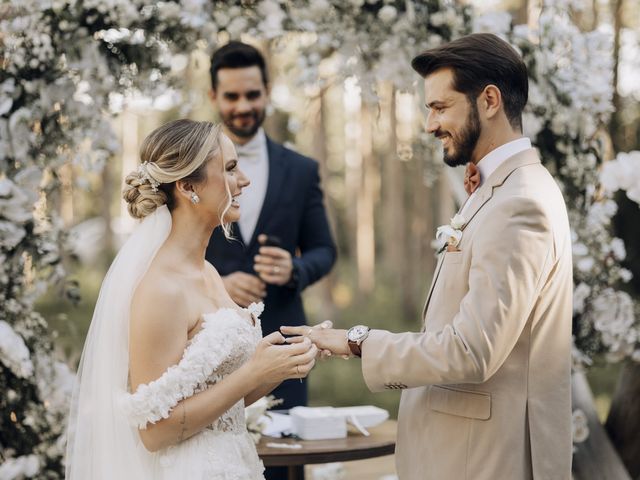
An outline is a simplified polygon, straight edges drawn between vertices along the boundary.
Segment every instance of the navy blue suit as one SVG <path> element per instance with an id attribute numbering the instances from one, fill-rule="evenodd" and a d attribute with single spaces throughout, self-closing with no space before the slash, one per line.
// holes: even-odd
<path id="1" fill-rule="evenodd" d="M 265 199 L 252 237 L 248 244 L 243 243 L 237 223 L 232 224 L 234 240 L 229 241 L 224 236 L 220 228 L 215 229 L 206 251 L 206 259 L 213 264 L 222 276 L 238 271 L 254 274 L 254 257 L 258 252 L 260 245 L 257 240 L 259 233 L 278 237 L 282 247 L 291 253 L 298 278 L 296 286 L 282 286 L 268 285 L 264 311 L 261 317 L 263 335 L 267 335 L 283 325 L 303 325 L 307 323 L 300 294 L 304 289 L 328 273 L 336 260 L 336 249 L 330 230 L 324 206 L 317 162 L 267 139 L 269 166 L 269 175 Z M 297 380 L 288 380 L 272 392 L 278 398 L 282 398 L 285 403 L 277 408 L 290 408 L 294 406 L 307 404 L 307 392 L 306 381 L 301 383 Z"/>

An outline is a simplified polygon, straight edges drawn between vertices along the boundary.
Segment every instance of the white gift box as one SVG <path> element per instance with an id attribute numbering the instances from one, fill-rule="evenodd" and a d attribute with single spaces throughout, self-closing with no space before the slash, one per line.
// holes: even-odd
<path id="1" fill-rule="evenodd" d="M 346 417 L 338 412 L 333 407 L 295 407 L 290 410 L 289 414 L 291 418 L 293 430 L 298 437 L 304 440 L 321 440 L 341 438 L 346 437 L 347 433 Z"/>
<path id="2" fill-rule="evenodd" d="M 318 440 L 344 438 L 347 434 L 347 422 L 354 424 L 361 433 L 368 435 L 366 428 L 374 427 L 388 419 L 389 414 L 386 410 L 373 406 L 356 406 L 339 408 L 327 407 L 296 407 L 291 409 L 289 413 L 293 433 L 304 440 Z"/>

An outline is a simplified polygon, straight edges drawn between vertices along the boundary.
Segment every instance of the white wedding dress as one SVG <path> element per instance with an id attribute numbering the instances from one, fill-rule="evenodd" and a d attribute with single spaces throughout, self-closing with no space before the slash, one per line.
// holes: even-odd
<path id="1" fill-rule="evenodd" d="M 190 341 L 179 363 L 171 367 L 158 379 L 148 384 L 139 386 L 135 393 L 126 396 L 123 400 L 123 410 L 137 427 L 144 428 L 148 422 L 155 422 L 168 416 L 171 410 L 179 401 L 207 388 L 234 371 L 248 360 L 262 336 L 258 314 L 262 312 L 263 304 L 253 304 L 246 310 L 252 318 L 244 318 L 237 309 L 224 308 L 205 316 L 202 328 Z M 240 400 L 206 429 L 179 444 L 153 454 L 153 478 L 159 480 L 174 480 L 185 478 L 196 480 L 253 480 L 262 479 L 263 466 L 257 455 L 254 443 L 246 429 L 244 410 L 244 401 Z"/>
<path id="2" fill-rule="evenodd" d="M 129 387 L 129 321 L 131 301 L 136 288 L 171 229 L 171 214 L 164 205 L 141 222 L 121 249 L 104 279 L 82 355 L 70 410 L 67 437 L 66 480 L 263 480 L 263 466 L 245 426 L 244 401 L 240 400 L 206 429 L 173 446 L 157 452 L 148 452 L 142 444 L 138 429 L 167 417 L 178 402 L 208 388 L 236 370 L 250 358 L 262 336 L 259 317 L 264 305 L 253 304 L 247 309 L 224 308 L 203 315 L 202 327 L 190 340 L 179 363 L 170 367 L 156 380 L 140 386 L 132 393 Z"/>

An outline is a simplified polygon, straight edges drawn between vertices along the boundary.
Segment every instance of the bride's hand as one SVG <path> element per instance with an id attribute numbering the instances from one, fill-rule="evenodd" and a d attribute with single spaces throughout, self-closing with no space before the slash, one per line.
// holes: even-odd
<path id="1" fill-rule="evenodd" d="M 318 351 L 317 347 L 308 339 L 303 339 L 298 342 L 287 343 L 282 335 L 278 332 L 274 332 L 262 339 L 258 344 L 255 352 L 251 359 L 251 370 L 262 383 L 279 383 L 286 379 L 306 377 L 313 367 Z"/>
<path id="2" fill-rule="evenodd" d="M 314 327 L 304 326 L 293 327 L 291 326 L 283 326 L 280 330 L 283 334 L 290 335 L 297 335 L 307 338 L 312 341 L 325 356 L 325 352 L 329 352 L 334 355 L 348 356 L 352 355 L 347 342 L 347 331 L 342 329 L 327 328 L 325 321 L 323 323 Z M 293 339 L 288 337 L 287 342 L 291 343 Z"/>

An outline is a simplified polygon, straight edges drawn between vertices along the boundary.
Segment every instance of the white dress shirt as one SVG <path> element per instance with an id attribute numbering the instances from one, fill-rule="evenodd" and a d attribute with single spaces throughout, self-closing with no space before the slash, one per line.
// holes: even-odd
<path id="1" fill-rule="evenodd" d="M 261 127 L 253 138 L 243 145 L 236 145 L 239 167 L 251 182 L 249 186 L 243 189 L 242 193 L 238 198 L 241 213 L 238 225 L 243 239 L 246 245 L 251 241 L 265 198 L 268 184 L 269 166 L 266 136 Z"/>
<path id="2" fill-rule="evenodd" d="M 478 162 L 477 166 L 480 172 L 481 180 L 480 184 L 476 190 L 469 197 L 460 212 L 463 216 L 465 211 L 471 203 L 480 186 L 503 162 L 515 155 L 523 151 L 531 148 L 531 142 L 529 138 L 525 137 L 520 138 L 502 145 L 493 150 L 486 155 Z"/>

